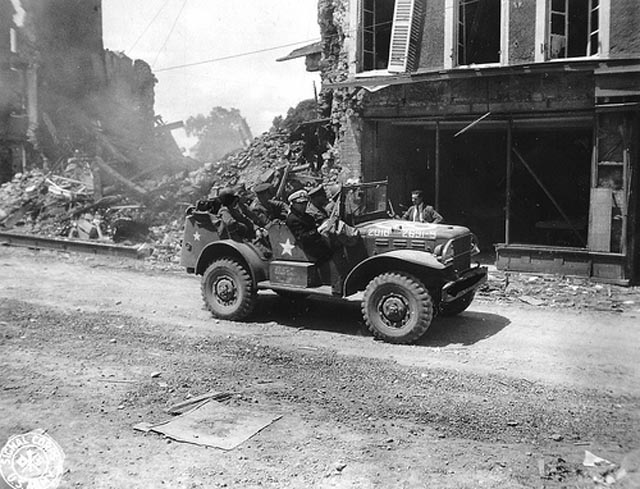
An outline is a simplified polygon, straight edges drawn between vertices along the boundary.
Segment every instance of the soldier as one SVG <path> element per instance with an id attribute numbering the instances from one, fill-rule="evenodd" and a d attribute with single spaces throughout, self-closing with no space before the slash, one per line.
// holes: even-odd
<path id="1" fill-rule="evenodd" d="M 341 296 L 343 280 L 349 270 L 349 266 L 340 245 L 339 249 L 334 248 L 330 238 L 320 233 L 313 217 L 306 212 L 309 199 L 306 190 L 299 190 L 289 195 L 290 209 L 286 222 L 297 242 L 307 255 L 320 265 L 328 262 L 331 273 L 332 295 Z M 321 267 L 320 272 L 324 273 Z"/>
<path id="2" fill-rule="evenodd" d="M 275 199 L 275 189 L 271 184 L 264 182 L 256 185 L 253 190 L 256 195 L 256 199 L 251 204 L 249 208 L 253 215 L 253 219 L 256 225 L 263 228 L 267 228 L 270 223 L 275 220 L 286 220 L 289 209 L 285 203 L 279 200 Z"/>
<path id="3" fill-rule="evenodd" d="M 299 190 L 289 195 L 290 211 L 286 219 L 286 224 L 305 253 L 314 260 L 318 262 L 325 261 L 331 256 L 332 252 L 328 239 L 322 236 L 318 231 L 317 226 L 312 216 L 306 212 L 308 201 L 307 191 L 303 190 Z"/>
<path id="4" fill-rule="evenodd" d="M 236 241 L 252 241 L 255 237 L 255 232 L 253 224 L 242 212 L 239 207 L 239 200 L 238 196 L 234 190 L 230 188 L 223 188 L 218 195 L 221 205 L 218 214 L 222 224 L 221 235 L 224 238 L 232 239 Z"/>
<path id="5" fill-rule="evenodd" d="M 308 191 L 308 195 L 309 201 L 307 205 L 306 212 L 307 214 L 311 215 L 318 226 L 329 218 L 331 214 L 331 204 L 322 185 L 317 186 Z"/>

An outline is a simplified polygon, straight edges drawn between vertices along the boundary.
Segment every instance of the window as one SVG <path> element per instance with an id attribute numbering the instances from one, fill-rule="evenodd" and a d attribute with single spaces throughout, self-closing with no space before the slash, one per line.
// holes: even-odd
<path id="1" fill-rule="evenodd" d="M 486 64 L 500 62 L 501 33 L 501 0 L 459 0 L 457 11 L 457 65 Z"/>
<path id="2" fill-rule="evenodd" d="M 361 71 L 368 71 L 382 69 L 386 69 L 388 65 L 392 30 L 394 7 L 395 0 L 362 0 L 361 7 L 361 17 L 362 21 L 361 34 Z"/>
<path id="3" fill-rule="evenodd" d="M 361 0 L 361 67 L 360 71 L 385 70 L 392 72 L 404 72 L 409 71 L 416 65 L 419 41 L 423 17 L 423 0 Z"/>
<path id="4" fill-rule="evenodd" d="M 600 25 L 601 21 L 601 9 L 600 0 L 549 0 L 549 11 L 547 53 L 548 59 L 556 59 L 593 56 L 600 53 L 601 41 Z"/>

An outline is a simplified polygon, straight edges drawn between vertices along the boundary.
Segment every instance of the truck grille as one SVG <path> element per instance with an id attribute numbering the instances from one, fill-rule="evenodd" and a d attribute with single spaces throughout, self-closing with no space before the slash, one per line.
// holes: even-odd
<path id="1" fill-rule="evenodd" d="M 466 235 L 455 240 L 453 245 L 454 247 L 454 253 L 453 268 L 459 271 L 469 269 L 471 262 L 470 258 L 471 252 L 471 235 Z"/>

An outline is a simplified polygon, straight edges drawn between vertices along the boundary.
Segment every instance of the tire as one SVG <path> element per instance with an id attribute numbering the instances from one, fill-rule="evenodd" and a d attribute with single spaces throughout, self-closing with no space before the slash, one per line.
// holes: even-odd
<path id="1" fill-rule="evenodd" d="M 203 299 L 209 311 L 217 318 L 231 320 L 241 320 L 250 315 L 255 306 L 257 294 L 251 278 L 246 268 L 233 259 L 223 258 L 215 261 L 208 267 L 202 277 L 201 284 L 201 291 Z"/>
<path id="2" fill-rule="evenodd" d="M 453 316 L 461 313 L 467 309 L 472 302 L 475 295 L 475 291 L 471 291 L 452 302 L 442 305 L 441 310 L 441 314 L 444 316 Z"/>
<path id="3" fill-rule="evenodd" d="M 434 312 L 433 300 L 422 282 L 408 274 L 400 273 L 385 273 L 375 277 L 366 287 L 362 304 L 362 312 L 368 328 L 374 336 L 391 343 L 404 344 L 413 342 L 422 336 L 430 326 Z"/>

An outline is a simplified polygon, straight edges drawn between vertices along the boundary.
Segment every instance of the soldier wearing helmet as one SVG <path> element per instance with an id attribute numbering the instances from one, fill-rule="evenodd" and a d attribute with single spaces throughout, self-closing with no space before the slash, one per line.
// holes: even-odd
<path id="1" fill-rule="evenodd" d="M 253 224 L 242 212 L 239 207 L 239 198 L 236 192 L 231 187 L 221 189 L 218 195 L 221 205 L 217 215 L 221 221 L 221 237 L 235 240 L 236 241 L 252 241 L 255 237 L 255 232 Z"/>

